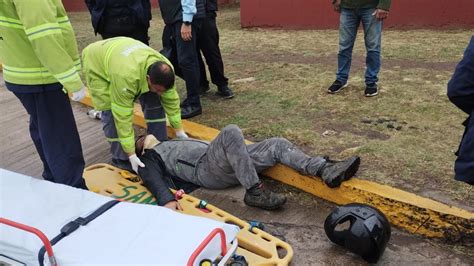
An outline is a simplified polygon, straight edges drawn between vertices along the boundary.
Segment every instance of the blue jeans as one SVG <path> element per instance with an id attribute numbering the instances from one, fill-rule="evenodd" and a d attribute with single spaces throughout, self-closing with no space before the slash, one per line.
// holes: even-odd
<path id="1" fill-rule="evenodd" d="M 367 52 L 366 61 L 365 83 L 368 84 L 374 83 L 378 81 L 377 76 L 380 70 L 381 62 L 380 58 L 381 46 L 382 21 L 379 21 L 372 15 L 376 9 L 371 8 L 363 9 L 348 9 L 342 8 L 340 16 L 339 37 L 338 70 L 335 78 L 345 84 L 348 81 L 352 58 L 352 52 L 359 25 L 361 22 L 364 30 L 364 39 Z"/>

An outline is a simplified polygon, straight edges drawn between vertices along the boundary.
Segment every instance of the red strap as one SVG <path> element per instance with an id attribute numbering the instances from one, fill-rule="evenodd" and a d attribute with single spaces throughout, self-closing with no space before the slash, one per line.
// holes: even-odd
<path id="1" fill-rule="evenodd" d="M 175 198 L 178 202 L 178 200 L 182 199 L 182 198 L 185 193 L 186 192 L 182 189 L 178 189 L 180 190 L 176 191 L 175 196 Z"/>

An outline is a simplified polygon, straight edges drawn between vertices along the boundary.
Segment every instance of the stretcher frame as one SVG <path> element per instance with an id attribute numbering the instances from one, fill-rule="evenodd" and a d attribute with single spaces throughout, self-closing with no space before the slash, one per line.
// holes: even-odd
<path id="1" fill-rule="evenodd" d="M 202 261 L 198 263 L 196 260 L 199 255 L 216 235 L 220 236 L 221 248 L 221 256 L 222 256 L 216 266 L 223 266 L 227 264 L 235 253 L 237 249 L 238 245 L 238 240 L 236 239 L 233 240 L 229 249 L 227 249 L 227 243 L 225 233 L 221 228 L 217 228 L 212 231 L 209 234 L 201 243 L 191 255 L 188 261 L 187 266 L 202 265 Z M 49 262 L 51 266 L 58 266 L 55 255 L 54 256 L 53 246 L 51 242 L 42 231 L 38 230 L 38 229 L 24 224 L 0 217 L 0 224 L 4 224 L 11 227 L 31 233 L 35 235 L 42 241 L 48 255 Z M 9 265 L 8 263 L 4 264 L 0 260 L 0 265 Z"/>
<path id="2" fill-rule="evenodd" d="M 288 265 L 293 256 L 293 250 L 289 244 L 250 224 L 208 203 L 192 196 L 185 194 L 180 196 L 179 202 L 183 209 L 183 213 L 196 216 L 204 217 L 239 226 L 241 229 L 237 236 L 238 242 L 237 254 L 245 257 L 249 265 Z M 156 205 L 156 200 L 151 194 L 142 184 L 140 179 L 135 175 L 128 172 L 107 164 L 97 164 L 87 167 L 84 171 L 83 176 L 89 189 L 94 192 L 121 200 L 138 203 L 152 204 Z"/>

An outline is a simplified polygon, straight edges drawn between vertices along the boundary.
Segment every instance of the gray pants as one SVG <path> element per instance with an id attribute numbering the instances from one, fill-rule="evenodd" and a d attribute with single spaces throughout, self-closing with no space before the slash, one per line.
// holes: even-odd
<path id="1" fill-rule="evenodd" d="M 281 163 L 303 174 L 315 176 L 320 168 L 326 163 L 325 159 L 321 157 L 311 157 L 305 154 L 286 139 L 282 138 L 272 138 L 250 145 L 246 145 L 241 131 L 236 125 L 227 125 L 220 133 L 210 144 L 207 151 L 198 164 L 195 180 L 186 180 L 201 186 L 212 189 L 220 189 L 242 184 L 247 190 L 259 182 L 258 172 L 259 173 L 271 167 L 277 163 Z"/>
<path id="2" fill-rule="evenodd" d="M 160 97 L 154 93 L 149 92 L 141 95 L 139 98 L 146 123 L 147 123 L 147 134 L 153 134 L 158 140 L 163 141 L 167 140 L 166 117 L 164 110 L 161 104 Z M 111 145 L 112 159 L 128 160 L 128 155 L 123 150 L 120 143 L 117 141 L 110 141 L 110 139 L 117 139 L 118 136 L 111 110 L 102 111 L 102 115 L 101 119 L 104 133 Z"/>

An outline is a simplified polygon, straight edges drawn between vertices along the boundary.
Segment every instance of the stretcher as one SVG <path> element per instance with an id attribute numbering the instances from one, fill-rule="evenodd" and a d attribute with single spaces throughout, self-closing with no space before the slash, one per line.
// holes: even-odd
<path id="1" fill-rule="evenodd" d="M 162 207 L 119 201 L 113 198 L 55 183 L 36 179 L 0 168 L 0 265 L 224 265 L 234 254 L 238 244 L 236 238 L 239 228 L 237 226 L 205 218 L 182 214 Z"/>
<path id="2" fill-rule="evenodd" d="M 251 265 L 288 265 L 293 256 L 293 250 L 289 244 L 250 224 L 204 201 L 189 195 L 174 192 L 178 197 L 184 213 L 195 216 L 204 217 L 236 225 L 241 229 L 237 235 L 238 243 L 237 254 L 245 257 L 246 261 Z M 126 201 L 156 205 L 156 201 L 149 191 L 141 184 L 141 180 L 137 176 L 107 164 L 96 164 L 86 168 L 83 175 L 89 190 L 105 195 L 111 196 L 118 199 Z"/>

